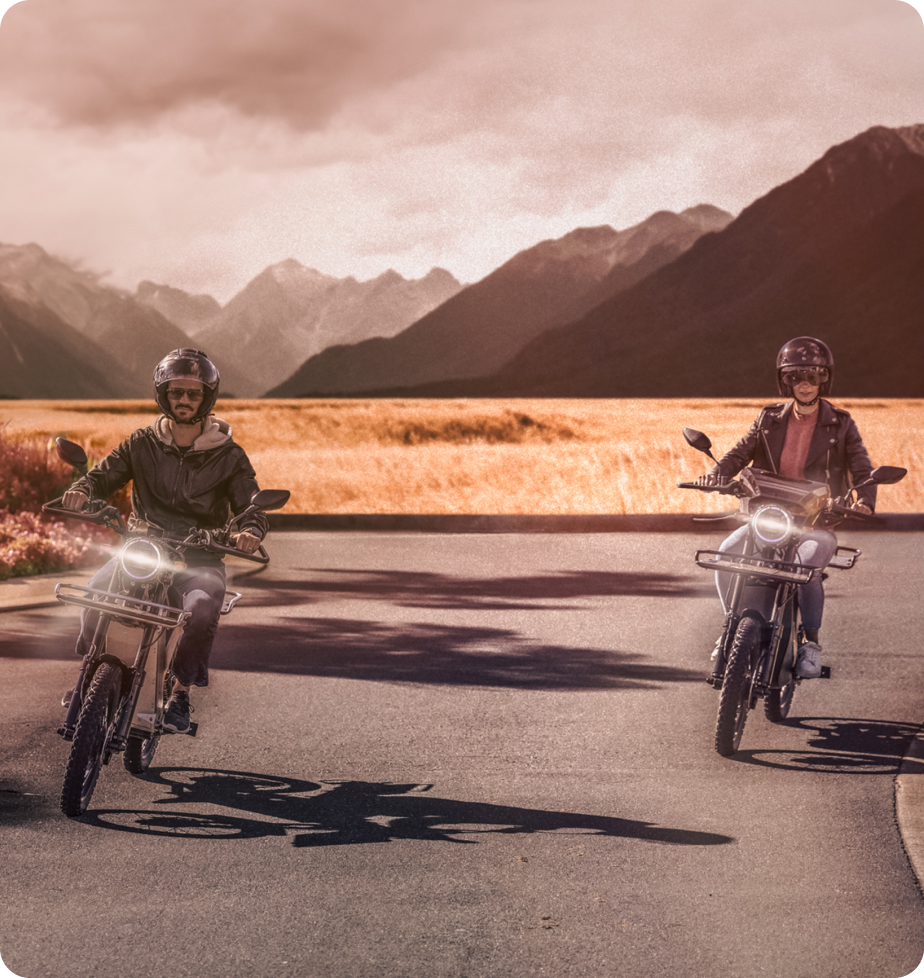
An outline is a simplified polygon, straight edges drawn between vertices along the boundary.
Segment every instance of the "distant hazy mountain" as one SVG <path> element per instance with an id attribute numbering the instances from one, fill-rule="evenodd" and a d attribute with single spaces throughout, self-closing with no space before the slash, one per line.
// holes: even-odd
<path id="1" fill-rule="evenodd" d="M 17 346 L 23 358 L 14 386 L 20 397 L 150 397 L 154 365 L 170 350 L 195 345 L 188 335 L 154 309 L 119 290 L 101 284 L 96 277 L 46 253 L 39 245 L 29 244 L 24 246 L 0 245 L 0 284 L 9 314 L 19 323 L 32 324 L 36 337 L 53 336 L 68 349 L 74 375 L 85 369 L 80 364 L 95 363 L 96 368 L 69 383 L 68 391 L 77 385 L 83 394 L 64 393 L 65 388 L 48 387 L 44 362 L 52 353 L 46 346 L 39 346 L 36 360 L 26 357 L 22 339 Z M 234 394 L 242 375 L 230 357 L 215 357 L 222 374 L 222 390 Z M 61 331 L 64 324 L 77 333 L 80 341 L 74 341 L 72 332 Z M 98 379 L 101 367 L 106 379 Z"/>
<path id="2" fill-rule="evenodd" d="M 119 369 L 118 363 L 105 351 L 40 303 L 27 303 L 0 283 L 0 399 L 97 399 L 134 397 L 132 382 Z"/>
<path id="3" fill-rule="evenodd" d="M 542 331 L 578 317 L 604 299 L 638 281 L 684 252 L 704 233 L 727 225 L 732 216 L 705 204 L 679 215 L 663 211 L 622 232 L 607 226 L 578 229 L 557 240 L 544 241 L 520 253 L 478 283 L 469 286 L 391 339 L 376 338 L 352 345 L 331 346 L 305 363 L 285 382 L 270 392 L 271 397 L 301 396 L 310 393 L 345 393 L 407 386 L 455 378 L 475 377 L 497 368 Z"/>
<path id="4" fill-rule="evenodd" d="M 249 396 L 261 395 L 290 375 L 294 367 L 330 345 L 394 335 L 457 293 L 463 287 L 447 270 L 433 269 L 421 280 L 408 280 L 391 270 L 370 281 L 359 282 L 354 278 L 338 279 L 318 272 L 290 259 L 272 266 L 260 273 L 196 334 L 196 343 L 206 350 L 231 349 L 240 367 L 246 365 L 247 376 L 240 393 Z"/>
<path id="5" fill-rule="evenodd" d="M 144 281 L 139 284 L 134 297 L 137 301 L 154 309 L 189 335 L 193 337 L 220 314 L 221 306 L 211 295 L 192 295 L 182 290 L 167 285 Z"/>
<path id="6" fill-rule="evenodd" d="M 539 336 L 490 378 L 474 383 L 422 390 L 418 393 L 493 396 L 775 396 L 774 358 L 780 346 L 792 337 L 809 333 L 830 344 L 836 357 L 835 395 L 924 397 L 924 125 L 898 129 L 876 127 L 832 149 L 800 175 L 755 202 L 722 232 L 704 237 L 678 259 L 576 321 Z"/>

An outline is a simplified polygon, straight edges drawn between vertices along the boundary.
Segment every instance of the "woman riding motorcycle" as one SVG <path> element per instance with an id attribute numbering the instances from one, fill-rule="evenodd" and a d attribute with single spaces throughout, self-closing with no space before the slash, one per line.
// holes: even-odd
<path id="1" fill-rule="evenodd" d="M 748 465 L 788 478 L 804 479 L 826 484 L 832 496 L 842 496 L 868 477 L 873 468 L 856 424 L 848 413 L 825 400 L 833 387 L 834 359 L 829 347 L 818 339 L 802 335 L 784 344 L 776 359 L 778 391 L 791 400 L 765 407 L 742 439 L 698 482 L 711 486 L 731 479 Z M 820 574 L 799 588 L 798 597 L 806 640 L 799 649 L 795 672 L 801 678 L 817 678 L 821 673 L 821 649 L 819 639 L 824 603 L 823 583 Z M 837 551 L 837 539 L 830 530 L 818 529 L 803 535 L 796 555 L 805 566 L 824 568 Z M 877 488 L 872 484 L 859 489 L 852 508 L 867 515 L 873 513 Z M 718 547 L 723 552 L 742 553 L 749 529 L 745 524 L 734 532 Z M 730 574 L 717 575 L 717 584 L 724 611 Z M 718 645 L 713 654 L 713 662 L 718 658 Z"/>

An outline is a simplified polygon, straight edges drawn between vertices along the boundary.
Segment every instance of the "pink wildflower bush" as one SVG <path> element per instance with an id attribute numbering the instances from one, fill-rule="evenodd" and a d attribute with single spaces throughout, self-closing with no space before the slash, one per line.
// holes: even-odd
<path id="1" fill-rule="evenodd" d="M 63 571 L 80 567 L 98 565 L 106 558 L 101 546 L 113 537 L 110 532 L 92 525 L 66 521 L 51 521 L 39 515 L 25 511 L 12 513 L 4 509 L 0 511 L 0 579 Z"/>
<path id="2" fill-rule="evenodd" d="M 62 495 L 73 480 L 75 474 L 58 457 L 52 444 L 44 445 L 34 440 L 16 441 L 8 438 L 0 424 L 0 579 L 55 572 L 102 563 L 101 545 L 112 541 L 112 533 L 104 528 L 69 520 L 65 521 L 41 515 L 41 505 Z M 119 499 L 123 509 L 126 500 Z"/>

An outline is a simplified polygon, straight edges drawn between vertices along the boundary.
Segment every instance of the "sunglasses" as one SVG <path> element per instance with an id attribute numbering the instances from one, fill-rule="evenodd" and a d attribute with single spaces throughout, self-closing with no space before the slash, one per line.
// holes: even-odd
<path id="1" fill-rule="evenodd" d="M 167 389 L 167 396 L 172 400 L 180 401 L 187 397 L 191 403 L 200 402 L 204 396 L 204 392 L 200 391 L 175 388 Z"/>
<path id="2" fill-rule="evenodd" d="M 827 379 L 828 373 L 826 369 L 822 368 L 820 369 L 803 369 L 784 372 L 783 377 L 784 381 L 790 385 L 803 382 L 806 382 L 813 386 L 818 386 Z"/>

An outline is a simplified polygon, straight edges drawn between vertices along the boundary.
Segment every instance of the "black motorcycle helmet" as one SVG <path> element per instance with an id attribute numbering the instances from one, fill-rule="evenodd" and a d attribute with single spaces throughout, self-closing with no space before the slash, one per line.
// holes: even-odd
<path id="1" fill-rule="evenodd" d="M 830 348 L 822 341 L 812 337 L 803 336 L 791 340 L 782 347 L 777 356 L 776 365 L 778 388 L 781 395 L 789 397 L 793 396 L 792 387 L 787 381 L 784 374 L 785 368 L 805 367 L 825 368 L 828 377 L 820 384 L 819 396 L 829 396 L 833 385 L 834 371 L 834 359 Z"/>
<path id="2" fill-rule="evenodd" d="M 187 424 L 196 424 L 210 414 L 218 396 L 220 376 L 216 367 L 202 351 L 191 349 L 178 349 L 167 354 L 154 369 L 154 381 L 156 402 L 166 416 L 177 422 L 166 393 L 171 381 L 183 379 L 198 381 L 203 384 L 203 398 L 197 411 Z"/>

